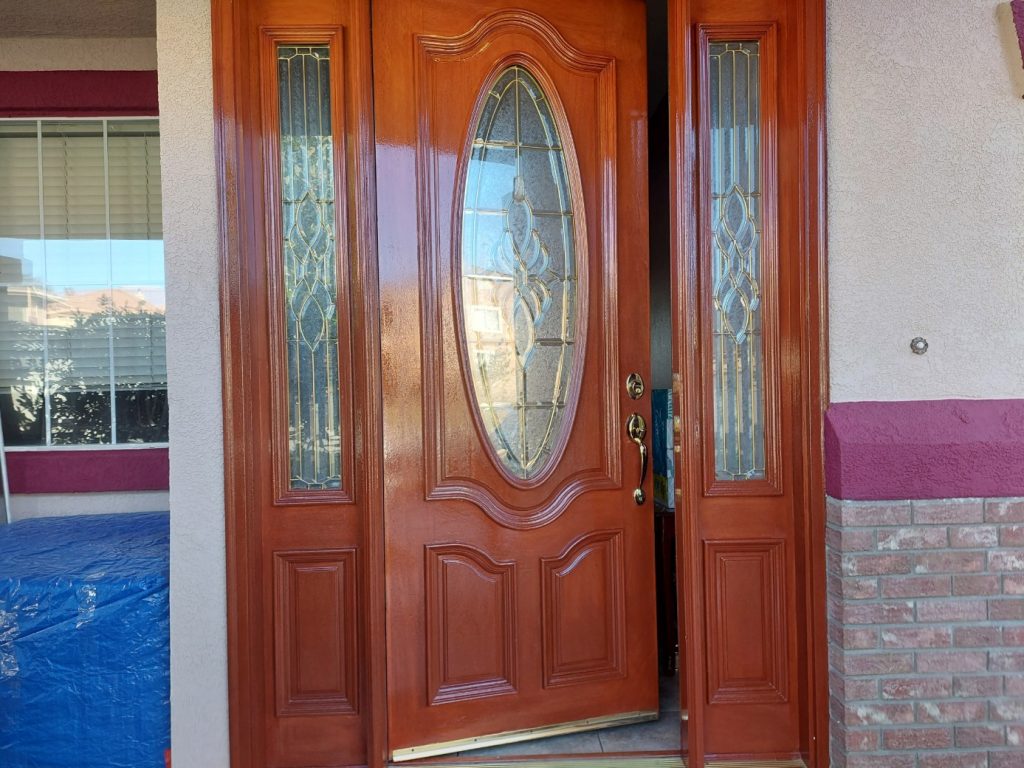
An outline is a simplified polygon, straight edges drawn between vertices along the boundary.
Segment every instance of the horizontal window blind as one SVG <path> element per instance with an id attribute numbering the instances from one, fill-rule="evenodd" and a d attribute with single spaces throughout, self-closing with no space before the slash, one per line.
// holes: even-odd
<path id="1" fill-rule="evenodd" d="M 48 445 L 86 443 L 155 442 L 166 441 L 166 375 L 159 127 L 156 120 L 0 120 L 0 414 L 9 445 Z"/>

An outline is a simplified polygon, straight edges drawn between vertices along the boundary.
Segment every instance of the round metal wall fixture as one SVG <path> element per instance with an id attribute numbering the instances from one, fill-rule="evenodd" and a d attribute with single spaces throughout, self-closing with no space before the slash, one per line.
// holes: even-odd
<path id="1" fill-rule="evenodd" d="M 928 351 L 929 345 L 926 339 L 922 337 L 915 337 L 910 343 L 910 348 L 913 353 L 919 355 L 923 355 Z"/>

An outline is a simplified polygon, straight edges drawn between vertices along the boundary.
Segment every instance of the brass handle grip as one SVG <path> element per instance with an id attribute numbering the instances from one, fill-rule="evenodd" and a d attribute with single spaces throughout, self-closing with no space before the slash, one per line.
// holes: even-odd
<path id="1" fill-rule="evenodd" d="M 641 506 L 647 498 L 643 487 L 645 483 L 648 467 L 648 451 L 644 441 L 646 434 L 646 423 L 643 417 L 636 413 L 632 413 L 626 422 L 627 436 L 638 446 L 640 453 L 640 478 L 638 486 L 634 491 L 633 495 L 634 501 Z"/>

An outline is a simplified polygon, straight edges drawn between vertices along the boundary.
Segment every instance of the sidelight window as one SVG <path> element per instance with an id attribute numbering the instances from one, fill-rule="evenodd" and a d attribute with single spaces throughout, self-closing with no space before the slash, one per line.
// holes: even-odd
<path id="1" fill-rule="evenodd" d="M 709 46 L 709 77 L 711 224 L 712 352 L 716 480 L 765 479 L 765 375 L 763 338 L 762 239 L 763 231 L 760 116 L 760 42 L 711 42 Z"/>
<path id="2" fill-rule="evenodd" d="M 277 49 L 279 99 L 285 341 L 287 348 L 289 487 L 294 490 L 333 490 L 341 486 L 341 410 L 339 377 L 338 266 L 329 46 L 280 45 Z"/>

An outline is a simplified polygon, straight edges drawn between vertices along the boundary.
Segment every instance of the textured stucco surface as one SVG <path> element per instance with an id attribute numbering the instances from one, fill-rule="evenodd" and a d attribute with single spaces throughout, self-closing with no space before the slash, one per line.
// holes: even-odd
<path id="1" fill-rule="evenodd" d="M 825 427 L 827 493 L 836 499 L 875 500 L 910 498 L 925 499 L 1024 496 L 1024 400 L 936 400 L 904 402 L 855 402 L 834 404 L 827 412 Z"/>
<path id="2" fill-rule="evenodd" d="M 67 494 L 16 494 L 11 497 L 11 520 L 17 520 L 41 517 L 157 511 L 165 511 L 169 509 L 168 491 L 143 491 L 138 492 L 83 493 Z"/>
<path id="3" fill-rule="evenodd" d="M 55 0 L 44 0 L 40 2 L 27 2 L 23 0 L 0 0 L 0 23 L 8 36 L 69 37 L 155 37 L 155 0 Z"/>
<path id="4" fill-rule="evenodd" d="M 1024 76 L 1007 3 L 994 0 L 828 0 L 828 81 L 831 377 L 832 401 L 1024 397 L 1024 333 L 1019 310 L 1024 293 Z M 908 345 L 915 336 L 926 336 L 931 346 L 926 356 L 912 355 Z"/>
<path id="5" fill-rule="evenodd" d="M 0 71 L 75 70 L 152 70 L 157 68 L 156 38 L 48 38 L 0 37 Z M 0 30 L 0 34 L 6 34 L 6 30 Z"/>
<path id="6" fill-rule="evenodd" d="M 228 766 L 226 611 L 221 381 L 219 348 L 218 239 L 209 0 L 159 0 L 157 14 L 162 176 L 167 286 L 167 355 L 170 401 L 171 615 L 171 673 L 172 745 L 175 766 Z"/>

